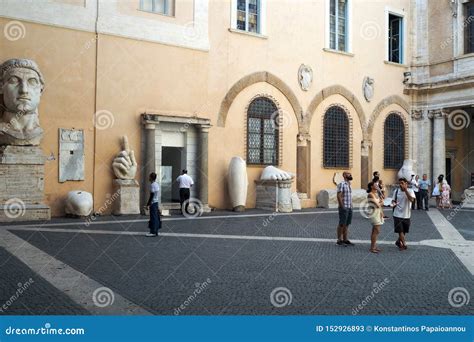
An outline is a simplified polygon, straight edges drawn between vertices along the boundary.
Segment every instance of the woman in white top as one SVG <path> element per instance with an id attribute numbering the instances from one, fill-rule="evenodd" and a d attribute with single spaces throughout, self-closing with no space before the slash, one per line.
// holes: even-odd
<path id="1" fill-rule="evenodd" d="M 374 181 L 368 184 L 368 209 L 370 212 L 369 218 L 372 224 L 371 243 L 370 252 L 374 253 L 378 253 L 381 251 L 376 245 L 377 238 L 380 232 L 380 227 L 384 224 L 383 203 L 383 199 L 379 196 L 378 192 L 378 188 Z"/>

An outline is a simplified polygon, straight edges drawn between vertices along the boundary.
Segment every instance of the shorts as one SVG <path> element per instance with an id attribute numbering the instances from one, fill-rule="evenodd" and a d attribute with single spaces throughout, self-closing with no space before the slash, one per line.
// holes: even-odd
<path id="1" fill-rule="evenodd" d="M 409 230 L 411 222 L 409 218 L 402 218 L 394 217 L 394 229 L 395 233 L 405 233 L 405 234 L 409 232 Z"/>
<path id="2" fill-rule="evenodd" d="M 352 208 L 339 208 L 339 225 L 343 225 L 347 226 L 351 224 L 352 220 L 353 211 Z"/>

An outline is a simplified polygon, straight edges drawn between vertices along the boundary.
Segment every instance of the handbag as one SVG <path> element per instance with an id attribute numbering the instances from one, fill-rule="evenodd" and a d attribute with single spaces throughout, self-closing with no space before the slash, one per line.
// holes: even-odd
<path id="1" fill-rule="evenodd" d="M 437 184 L 433 190 L 432 195 L 433 196 L 438 196 L 442 195 L 440 193 L 439 187 Z"/>

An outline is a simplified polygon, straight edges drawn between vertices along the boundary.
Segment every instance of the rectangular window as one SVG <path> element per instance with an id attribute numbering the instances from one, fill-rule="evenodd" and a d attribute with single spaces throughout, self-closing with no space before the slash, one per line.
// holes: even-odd
<path id="1" fill-rule="evenodd" d="M 347 52 L 347 0 L 330 0 L 330 14 L 329 18 L 330 22 L 330 49 Z"/>
<path id="2" fill-rule="evenodd" d="M 174 0 L 140 0 L 140 10 L 150 12 L 162 14 L 172 16 L 174 15 Z"/>
<path id="3" fill-rule="evenodd" d="M 474 53 L 474 2 L 470 2 L 465 4 L 465 22 L 464 20 L 465 30 L 464 34 L 465 36 L 465 52 L 466 54 L 470 53 Z"/>
<path id="4" fill-rule="evenodd" d="M 261 33 L 260 30 L 260 0 L 237 0 L 237 29 L 249 32 L 257 33 Z"/>
<path id="5" fill-rule="evenodd" d="M 389 50 L 388 53 L 388 61 L 395 63 L 403 64 L 403 17 L 397 16 L 398 15 L 389 14 L 389 28 L 388 26 L 389 33 L 388 40 L 389 38 L 388 46 Z"/>

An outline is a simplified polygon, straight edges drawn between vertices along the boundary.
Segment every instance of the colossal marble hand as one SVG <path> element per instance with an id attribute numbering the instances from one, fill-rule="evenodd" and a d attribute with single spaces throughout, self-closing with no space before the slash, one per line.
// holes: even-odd
<path id="1" fill-rule="evenodd" d="M 130 179 L 134 179 L 137 171 L 137 164 L 133 150 L 130 150 L 129 144 L 127 136 L 123 136 L 122 141 L 122 147 L 123 149 L 115 158 L 112 165 L 115 176 L 119 179 L 126 180 Z"/>
<path id="2" fill-rule="evenodd" d="M 273 166 L 269 166 L 264 169 L 260 178 L 262 180 L 275 180 L 282 181 L 292 180 L 295 176 L 291 173 L 281 170 Z"/>
<path id="3" fill-rule="evenodd" d="M 34 61 L 26 59 L 10 59 L 0 65 L 0 92 L 1 98 L 0 105 L 1 109 L 0 116 L 0 145 L 39 145 L 43 131 L 39 126 L 38 107 L 41 95 L 44 88 L 44 80 L 38 66 Z"/>

